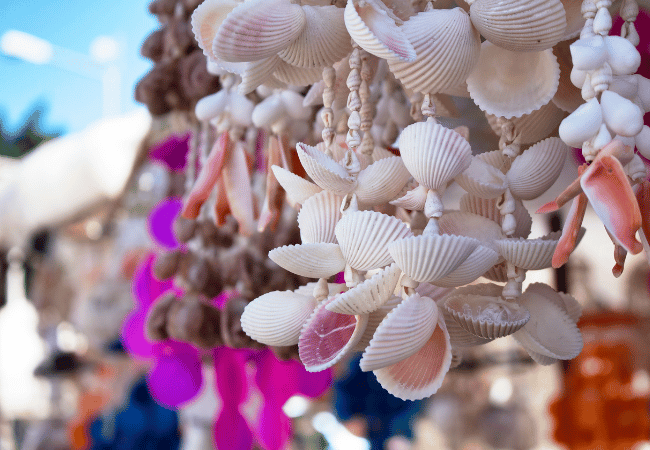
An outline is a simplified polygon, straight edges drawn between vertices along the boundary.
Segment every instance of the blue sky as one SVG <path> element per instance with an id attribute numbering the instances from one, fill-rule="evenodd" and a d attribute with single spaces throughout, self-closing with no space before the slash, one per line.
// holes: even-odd
<path id="1" fill-rule="evenodd" d="M 88 54 L 91 42 L 99 35 L 111 36 L 120 43 L 121 57 L 117 62 L 121 72 L 121 112 L 127 112 L 139 106 L 133 99 L 134 84 L 151 68 L 152 63 L 139 55 L 140 46 L 148 34 L 158 27 L 158 21 L 147 10 L 148 0 L 23 0 L 19 1 L 10 0 L 0 2 L 0 35 L 11 29 L 22 31 L 47 40 L 58 46 Z M 42 66 L 0 56 L 0 116 L 8 128 L 15 128 L 37 103 L 46 103 L 49 107 L 43 121 L 46 128 L 64 130 L 68 132 L 81 130 L 90 123 L 101 118 L 102 111 L 101 98 L 102 88 L 100 82 L 48 65 Z"/>

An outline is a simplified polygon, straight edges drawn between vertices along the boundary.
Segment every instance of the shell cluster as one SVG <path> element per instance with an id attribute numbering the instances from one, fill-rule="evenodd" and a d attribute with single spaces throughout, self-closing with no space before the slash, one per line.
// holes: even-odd
<path id="1" fill-rule="evenodd" d="M 192 13 L 192 28 L 211 72 L 219 76 L 222 89 L 199 100 L 194 113 L 204 129 L 198 172 L 193 158 L 188 174 L 188 190 L 182 214 L 185 218 L 210 217 L 220 225 L 232 214 L 243 236 L 281 228 L 282 218 L 291 216 L 289 205 L 296 210 L 301 243 L 273 248 L 267 257 L 289 273 L 314 280 L 295 289 L 267 291 L 245 306 L 240 327 L 253 340 L 271 346 L 298 346 L 300 359 L 308 371 L 322 371 L 352 352 L 362 351 L 361 370 L 373 372 L 385 390 L 402 399 L 421 399 L 436 393 L 452 364 L 460 361 L 462 349 L 511 335 L 540 365 L 573 358 L 581 352 L 580 305 L 572 297 L 540 283 L 523 286 L 527 271 L 563 265 L 585 232 L 579 225 L 588 202 L 596 209 L 617 246 L 616 261 L 622 271 L 625 250 L 637 253 L 644 248 L 649 227 L 640 211 L 650 208 L 650 193 L 644 164 L 634 150 L 649 156 L 650 129 L 643 126 L 643 114 L 650 109 L 650 81 L 635 73 L 641 60 L 635 46 L 635 0 L 623 0 L 624 36 L 611 36 L 610 0 L 584 0 L 580 9 L 569 0 L 476 0 L 452 9 L 437 9 L 433 2 L 402 0 L 206 0 Z M 571 147 L 581 147 L 588 161 L 577 180 L 563 194 L 538 212 L 549 212 L 576 197 L 563 232 L 530 239 L 532 218 L 523 202 L 539 197 L 557 181 Z M 458 115 L 452 96 L 469 97 L 484 112 L 499 141 L 499 149 L 474 155 L 468 127 L 448 128 L 437 117 Z M 455 181 L 465 192 L 458 211 L 444 208 L 445 189 Z M 635 239 L 639 229 L 643 245 Z"/>

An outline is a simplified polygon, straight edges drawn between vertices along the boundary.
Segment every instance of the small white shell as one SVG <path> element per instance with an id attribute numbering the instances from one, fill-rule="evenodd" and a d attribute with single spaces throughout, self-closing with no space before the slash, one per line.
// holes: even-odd
<path id="1" fill-rule="evenodd" d="M 644 125 L 641 131 L 636 137 L 636 146 L 640 154 L 646 159 L 650 158 L 650 127 Z"/>
<path id="2" fill-rule="evenodd" d="M 468 212 L 482 216 L 502 225 L 503 218 L 498 207 L 499 199 L 483 199 L 470 194 L 466 194 L 461 198 L 460 205 L 460 211 Z M 529 236 L 532 226 L 532 218 L 528 212 L 522 201 L 517 199 L 515 202 L 515 210 L 513 214 L 517 224 L 514 232 L 513 237 L 521 237 L 525 238 Z"/>
<path id="3" fill-rule="evenodd" d="M 489 199 L 501 196 L 507 190 L 506 178 L 501 171 L 485 162 L 477 157 L 474 157 L 469 167 L 455 178 L 455 181 L 466 191 L 479 197 Z"/>
<path id="4" fill-rule="evenodd" d="M 499 262 L 500 258 L 499 254 L 493 250 L 480 244 L 459 267 L 444 277 L 431 283 L 443 287 L 456 287 L 463 286 L 474 281 L 484 274 L 488 270 L 493 266 Z"/>
<path id="5" fill-rule="evenodd" d="M 317 185 L 324 189 L 329 190 L 338 195 L 344 196 L 353 191 L 356 187 L 357 182 L 354 177 L 349 176 L 345 168 L 316 148 L 299 142 L 296 146 L 296 150 L 303 167 L 307 173 Z"/>
<path id="6" fill-rule="evenodd" d="M 511 119 L 514 127 L 515 142 L 522 145 L 535 143 L 556 133 L 558 127 L 566 114 L 551 101 L 539 109 L 520 117 Z M 497 122 L 497 117 L 490 114 L 485 114 L 493 131 L 499 136 L 501 136 L 501 128 Z M 580 97 L 580 104 L 583 103 L 582 97 Z"/>
<path id="7" fill-rule="evenodd" d="M 394 262 L 388 250 L 388 246 L 392 241 L 413 235 L 406 224 L 396 218 L 374 211 L 359 211 L 345 214 L 336 226 L 335 233 L 346 261 L 353 268 L 357 270 L 369 270 L 386 266 Z"/>
<path id="8" fill-rule="evenodd" d="M 281 60 L 273 73 L 274 78 L 291 86 L 308 86 L 322 79 L 322 70 L 319 68 L 301 68 L 288 64 Z"/>
<path id="9" fill-rule="evenodd" d="M 229 102 L 228 92 L 224 90 L 221 90 L 213 94 L 204 97 L 198 101 L 195 107 L 195 114 L 198 120 L 203 121 L 208 121 L 217 117 L 225 111 Z"/>
<path id="10" fill-rule="evenodd" d="M 206 0 L 197 7 L 192 14 L 191 20 L 192 30 L 200 47 L 205 55 L 210 58 L 215 58 L 212 48 L 212 44 L 219 28 L 226 17 L 240 2 L 236 0 Z"/>
<path id="11" fill-rule="evenodd" d="M 643 111 L 636 105 L 629 100 L 609 90 L 602 92 L 601 101 L 602 115 L 607 127 L 617 134 L 628 137 L 633 137 L 640 133 L 643 127 Z"/>
<path id="12" fill-rule="evenodd" d="M 455 270 L 469 257 L 480 243 L 474 239 L 450 235 L 421 235 L 398 240 L 389 245 L 389 252 L 398 265 L 406 275 L 418 282 L 432 282 L 445 276 Z"/>
<path id="13" fill-rule="evenodd" d="M 570 51 L 574 68 L 577 70 L 586 71 L 591 71 L 599 69 L 607 61 L 607 50 L 605 46 L 605 42 L 602 36 L 598 35 L 592 37 L 578 40 L 570 45 Z"/>
<path id="14" fill-rule="evenodd" d="M 345 266 L 345 260 L 338 245 L 333 243 L 305 243 L 307 244 L 290 245 L 277 248 L 270 251 L 268 256 L 274 262 L 283 268 L 293 273 L 310 278 L 327 278 L 344 270 Z"/>
<path id="15" fill-rule="evenodd" d="M 247 305 L 241 317 L 241 325 L 244 332 L 250 337 L 263 344 L 275 346 L 288 346 L 297 344 L 301 330 L 305 322 L 309 318 L 318 302 L 312 297 L 288 291 L 281 292 L 275 291 L 263 295 L 254 300 Z"/>
<path id="16" fill-rule="evenodd" d="M 481 244 L 499 253 L 499 250 L 495 241 L 506 238 L 501 229 L 500 225 L 490 220 L 475 214 L 457 211 L 450 211 L 444 213 L 438 222 L 441 233 L 470 237 L 479 240 Z"/>
<path id="17" fill-rule="evenodd" d="M 505 259 L 521 269 L 530 270 L 539 270 L 551 267 L 553 254 L 558 243 L 560 235 L 560 232 L 555 232 L 538 239 L 525 239 L 517 238 L 503 239 L 496 242 L 499 247 L 500 253 Z"/>
<path id="18" fill-rule="evenodd" d="M 612 75 L 633 75 L 638 69 L 641 62 L 641 57 L 639 52 L 631 42 L 620 36 L 613 36 L 605 36 L 605 46 L 607 50 L 608 56 L 607 60 L 612 70 Z"/>
<path id="19" fill-rule="evenodd" d="M 368 347 L 364 352 L 360 364 L 361 371 L 370 371 L 389 366 L 405 359 L 417 352 L 429 339 L 437 326 L 439 312 L 436 304 L 432 299 L 414 294 L 404 300 L 386 316 L 377 329 Z"/>
<path id="20" fill-rule="evenodd" d="M 637 94 L 640 105 L 644 110 L 646 112 L 650 112 L 650 80 L 638 74 L 636 74 L 638 89 Z"/>
<path id="21" fill-rule="evenodd" d="M 408 182 L 410 175 L 401 158 L 393 156 L 394 157 L 385 158 L 375 162 L 360 172 L 357 179 L 358 186 L 355 192 L 358 198 L 359 202 L 369 206 L 380 205 L 394 199 L 395 197 Z"/>
<path id="22" fill-rule="evenodd" d="M 355 287 L 337 296 L 335 300 L 327 305 L 327 309 L 333 312 L 344 314 L 364 314 L 371 313 L 377 310 L 381 307 L 392 297 L 398 282 L 401 276 L 401 269 L 394 263 L 379 272 Z"/>
<path id="23" fill-rule="evenodd" d="M 597 134 L 603 122 L 602 109 L 596 97 L 592 99 L 580 106 L 572 113 L 561 122 L 559 129 L 559 136 L 569 147 L 581 148 L 584 142 L 589 140 Z"/>
<path id="24" fill-rule="evenodd" d="M 287 170 L 279 166 L 274 166 L 271 167 L 277 180 L 285 191 L 289 200 L 293 204 L 302 204 L 311 196 L 322 191 L 322 188 Z"/>
<path id="25" fill-rule="evenodd" d="M 336 224 L 341 218 L 340 206 L 343 199 L 329 191 L 323 191 L 312 196 L 305 201 L 298 215 L 298 224 L 300 231 L 301 241 L 304 243 L 336 243 L 335 228 Z"/>
<path id="26" fill-rule="evenodd" d="M 390 203 L 396 206 L 401 207 L 408 210 L 413 210 L 420 211 L 424 210 L 425 205 L 427 197 L 428 189 L 424 186 L 417 186 L 417 187 L 409 191 L 404 195 L 395 200 L 391 201 Z"/>
<path id="27" fill-rule="evenodd" d="M 451 294 L 445 302 L 445 307 L 460 326 L 470 333 L 485 339 L 493 339 L 510 335 L 525 325 L 530 318 L 530 314 L 518 304 L 505 301 L 497 297 L 471 294 Z"/>

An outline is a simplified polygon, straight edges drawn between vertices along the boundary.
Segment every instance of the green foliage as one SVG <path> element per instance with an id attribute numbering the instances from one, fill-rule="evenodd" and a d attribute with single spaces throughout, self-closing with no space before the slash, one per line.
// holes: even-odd
<path id="1" fill-rule="evenodd" d="M 35 105 L 24 121 L 14 130 L 7 129 L 5 122 L 0 116 L 0 156 L 15 158 L 20 158 L 28 153 L 40 144 L 44 142 L 60 135 L 60 131 L 45 130 L 42 119 L 47 111 L 47 106 L 41 103 Z"/>

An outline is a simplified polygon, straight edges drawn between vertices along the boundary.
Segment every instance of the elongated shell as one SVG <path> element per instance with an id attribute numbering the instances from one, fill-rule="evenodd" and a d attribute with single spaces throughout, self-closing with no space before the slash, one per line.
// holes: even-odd
<path id="1" fill-rule="evenodd" d="M 478 245 L 474 251 L 470 255 L 459 267 L 444 277 L 432 282 L 432 284 L 443 287 L 456 287 L 463 286 L 472 282 L 477 279 L 493 266 L 499 262 L 500 258 L 499 254 L 493 250 L 482 245 Z"/>
<path id="2" fill-rule="evenodd" d="M 539 109 L 520 117 L 511 119 L 514 127 L 515 142 L 523 145 L 536 143 L 556 133 L 559 126 L 566 114 L 551 101 Z M 493 131 L 499 136 L 501 136 L 501 128 L 497 122 L 497 117 L 490 114 L 485 114 Z M 580 103 L 582 103 L 582 97 L 580 97 Z"/>
<path id="3" fill-rule="evenodd" d="M 403 301 L 387 315 L 377 329 L 368 347 L 365 351 L 360 362 L 361 371 L 370 371 L 389 366 L 405 359 L 417 352 L 429 339 L 437 326 L 438 320 L 438 309 L 436 304 L 432 299 L 414 294 Z"/>
<path id="4" fill-rule="evenodd" d="M 530 314 L 518 304 L 505 301 L 497 297 L 468 294 L 452 295 L 445 300 L 445 307 L 460 326 L 469 332 L 481 338 L 492 339 L 506 336 L 515 332 L 525 325 L 530 318 Z"/>
<path id="5" fill-rule="evenodd" d="M 349 176 L 345 168 L 316 148 L 299 142 L 296 147 L 297 152 L 304 169 L 316 184 L 322 188 L 329 190 L 338 195 L 344 196 L 353 191 L 356 186 L 356 181 L 353 177 Z"/>
<path id="6" fill-rule="evenodd" d="M 520 117 L 540 108 L 552 99 L 558 87 L 560 70 L 557 60 L 550 49 L 538 52 L 528 52 L 522 53 L 509 51 L 496 46 L 487 41 L 482 44 L 479 60 L 474 69 L 467 79 L 468 88 L 471 97 L 482 111 L 504 118 Z"/>
<path id="7" fill-rule="evenodd" d="M 357 181 L 358 186 L 355 192 L 360 202 L 366 205 L 380 205 L 394 199 L 406 184 L 411 176 L 400 157 L 390 157 L 379 160 L 373 163 L 359 173 Z"/>
<path id="8" fill-rule="evenodd" d="M 500 226 L 496 223 L 490 220 L 475 214 L 457 211 L 451 211 L 445 213 L 439 220 L 438 224 L 442 233 L 454 235 L 470 237 L 479 240 L 481 244 L 499 253 L 499 250 L 496 241 L 505 238 Z"/>
<path id="9" fill-rule="evenodd" d="M 505 239 L 497 241 L 502 256 L 517 267 L 528 270 L 539 270 L 551 267 L 553 254 L 558 243 L 559 237 L 559 232 L 555 232 L 538 239 Z"/>
<path id="10" fill-rule="evenodd" d="M 508 50 L 518 52 L 541 51 L 552 47 L 563 38 L 567 24 L 563 5 L 560 0 L 477 0 L 470 6 L 470 14 L 472 22 L 484 37 L 492 43 Z"/>
<path id="11" fill-rule="evenodd" d="M 487 199 L 496 198 L 502 195 L 507 188 L 506 178 L 501 171 L 478 158 L 474 157 L 469 167 L 454 179 L 465 191 L 476 196 Z"/>
<path id="12" fill-rule="evenodd" d="M 293 273 L 310 278 L 327 278 L 344 270 L 345 266 L 345 260 L 338 245 L 333 243 L 306 243 L 306 244 L 283 246 L 270 251 L 268 255 L 270 259 L 283 268 Z"/>
<path id="13" fill-rule="evenodd" d="M 297 344 L 301 330 L 305 322 L 309 318 L 317 304 L 316 300 L 311 296 L 302 295 L 289 291 L 280 292 L 276 291 L 265 294 L 249 303 L 246 307 L 241 317 L 242 328 L 247 335 L 261 343 L 274 346 L 288 346 Z"/>
<path id="14" fill-rule="evenodd" d="M 287 170 L 279 166 L 272 166 L 271 168 L 277 180 L 285 191 L 291 204 L 302 204 L 310 197 L 322 191 L 322 188 Z"/>
<path id="15" fill-rule="evenodd" d="M 314 195 L 305 201 L 298 215 L 298 223 L 301 239 L 303 243 L 336 243 L 335 228 L 336 224 L 341 218 L 340 206 L 343 198 L 328 191 L 323 191 Z"/>
<path id="16" fill-rule="evenodd" d="M 410 90 L 421 93 L 439 93 L 456 87 L 467 78 L 475 66 L 480 50 L 480 35 L 472 25 L 469 17 L 466 12 L 459 8 L 449 9 L 440 9 L 422 12 L 412 17 L 403 25 L 402 29 L 409 41 L 413 43 L 417 58 L 412 62 L 404 62 L 393 59 L 388 61 L 391 72 Z"/>

